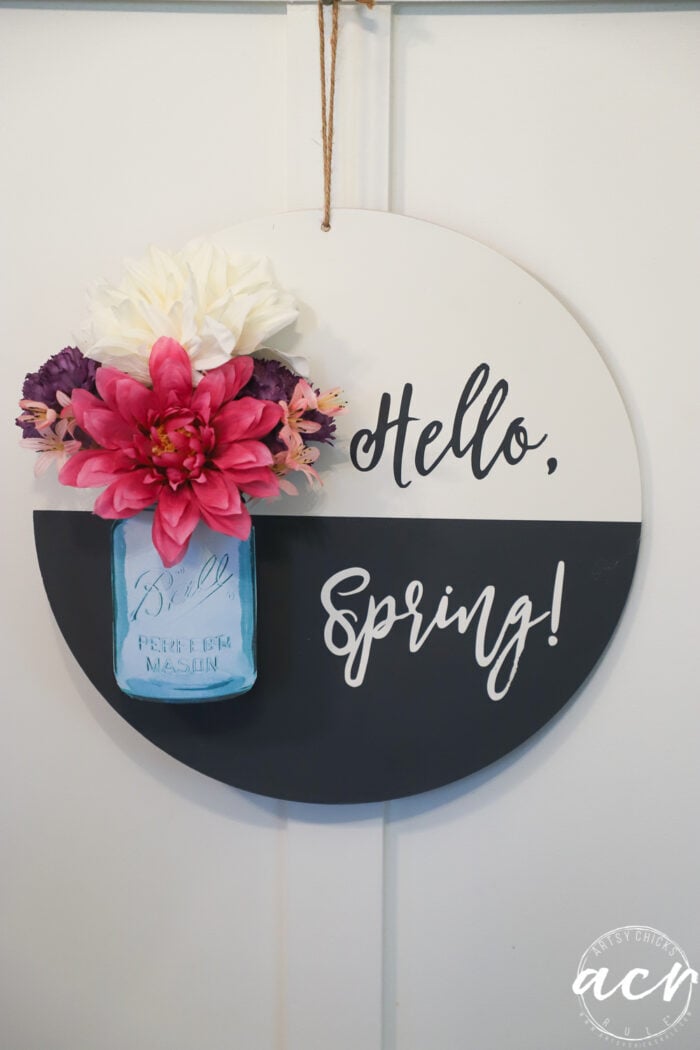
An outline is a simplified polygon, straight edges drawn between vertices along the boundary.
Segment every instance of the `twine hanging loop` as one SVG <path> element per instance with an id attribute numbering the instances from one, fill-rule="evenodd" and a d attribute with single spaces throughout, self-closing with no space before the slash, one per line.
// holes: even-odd
<path id="1" fill-rule="evenodd" d="M 331 229 L 332 164 L 333 156 L 335 87 L 336 79 L 336 64 L 338 44 L 340 0 L 317 0 L 318 15 L 320 72 L 322 131 L 323 199 L 323 215 L 321 228 L 325 233 Z M 327 71 L 325 9 L 329 5 L 332 9 L 330 37 L 330 67 Z M 374 7 L 375 0 L 356 0 L 370 10 Z"/>
<path id="2" fill-rule="evenodd" d="M 324 0 L 318 0 L 318 17 L 321 97 L 323 183 L 323 214 L 321 229 L 327 233 L 331 228 L 330 216 L 331 212 L 332 172 L 336 67 L 339 21 L 339 0 L 331 0 L 332 12 L 330 38 L 330 68 L 327 73 L 325 10 Z"/>

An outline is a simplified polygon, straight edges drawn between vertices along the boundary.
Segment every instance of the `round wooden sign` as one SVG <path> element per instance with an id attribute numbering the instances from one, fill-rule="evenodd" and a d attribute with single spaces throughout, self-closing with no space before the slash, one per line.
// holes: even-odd
<path id="1" fill-rule="evenodd" d="M 37 547 L 46 588 L 62 632 L 80 664 L 104 697 L 131 725 L 167 752 L 201 772 L 249 791 L 286 799 L 333 803 L 379 800 L 422 792 L 466 776 L 516 748 L 552 717 L 586 680 L 612 636 L 632 582 L 641 528 L 639 468 L 630 424 L 614 382 L 587 335 L 551 293 L 512 262 L 458 233 L 392 214 L 338 210 L 330 233 L 321 233 L 315 211 L 284 214 L 234 227 L 213 238 L 232 252 L 269 257 L 277 280 L 302 306 L 296 328 L 275 338 L 276 347 L 309 360 L 315 383 L 343 386 L 350 410 L 338 420 L 339 442 L 323 459 L 323 489 L 267 505 L 255 517 L 258 584 L 258 680 L 247 695 L 219 702 L 171 705 L 127 698 L 115 683 L 111 655 L 110 523 L 84 513 L 43 511 L 35 514 Z"/>

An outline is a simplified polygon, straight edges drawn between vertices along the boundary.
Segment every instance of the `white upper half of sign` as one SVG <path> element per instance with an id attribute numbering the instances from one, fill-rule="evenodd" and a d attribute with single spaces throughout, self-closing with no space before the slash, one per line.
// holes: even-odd
<path id="1" fill-rule="evenodd" d="M 257 512 L 343 516 L 460 518 L 577 521 L 640 521 L 641 513 L 639 465 L 631 426 L 616 385 L 590 339 L 562 304 L 534 278 L 499 254 L 454 231 L 392 214 L 357 210 L 337 210 L 330 233 L 320 231 L 318 212 L 292 212 L 246 223 L 217 234 L 214 239 L 236 254 L 268 256 L 278 283 L 296 297 L 301 311 L 295 327 L 270 339 L 271 346 L 308 359 L 311 379 L 321 389 L 341 385 L 350 407 L 338 420 L 337 448 L 323 447 L 318 464 L 325 485 L 317 493 L 306 494 L 306 482 L 299 475 L 301 495 L 257 506 Z M 388 422 L 395 422 L 407 384 L 411 384 L 410 422 L 386 429 L 383 452 L 373 470 L 359 471 L 350 460 L 350 442 L 357 430 L 376 431 L 382 393 L 389 395 Z M 454 423 L 463 389 L 476 372 L 468 407 Z M 366 466 L 374 443 L 362 441 L 360 464 Z M 431 472 L 420 474 L 415 462 L 422 435 L 423 447 L 417 461 Z M 396 440 L 404 434 L 403 455 L 395 456 Z M 534 447 L 523 453 L 523 441 Z"/>

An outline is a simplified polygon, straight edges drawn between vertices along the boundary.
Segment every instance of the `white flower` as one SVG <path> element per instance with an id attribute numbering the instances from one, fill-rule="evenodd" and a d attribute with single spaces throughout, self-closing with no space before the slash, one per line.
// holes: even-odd
<path id="1" fill-rule="evenodd" d="M 120 284 L 113 286 L 103 281 L 97 282 L 88 293 L 88 319 L 77 343 L 85 355 L 126 372 L 149 385 L 148 361 L 152 346 L 162 336 L 174 338 L 185 348 L 192 362 L 193 380 L 198 381 L 204 371 L 220 366 L 235 356 L 252 353 L 265 339 L 293 322 L 298 314 L 293 298 L 275 287 L 266 260 L 235 260 L 224 250 L 210 243 L 199 241 L 172 255 L 153 247 L 142 260 L 125 262 L 125 274 Z"/>

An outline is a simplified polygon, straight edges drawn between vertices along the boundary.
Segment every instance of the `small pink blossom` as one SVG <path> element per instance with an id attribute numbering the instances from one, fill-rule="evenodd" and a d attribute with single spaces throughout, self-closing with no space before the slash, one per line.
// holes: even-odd
<path id="1" fill-rule="evenodd" d="M 44 402 L 27 399 L 21 399 L 18 406 L 23 410 L 17 421 L 19 423 L 26 423 L 30 424 L 37 430 L 41 432 L 53 426 L 58 417 L 56 411 L 48 407 Z"/>
<path id="2" fill-rule="evenodd" d="M 77 425 L 77 422 L 72 404 L 71 398 L 66 394 L 59 390 L 56 394 L 57 403 L 61 406 L 60 418 L 66 421 L 69 433 L 73 435 Z"/>
<path id="3" fill-rule="evenodd" d="M 298 491 L 293 483 L 284 476 L 290 471 L 298 471 L 304 474 L 311 487 L 316 483 L 321 486 L 322 480 L 316 470 L 310 465 L 318 459 L 320 453 L 318 449 L 307 446 L 300 442 L 295 442 L 291 447 L 275 454 L 273 464 L 273 470 L 279 479 L 280 489 L 291 495 L 297 495 Z"/>
<path id="4" fill-rule="evenodd" d="M 316 397 L 310 385 L 301 378 L 297 383 L 289 403 L 280 400 L 279 404 L 282 411 L 282 427 L 278 437 L 290 448 L 296 445 L 303 445 L 301 434 L 318 432 L 321 424 L 304 419 L 304 413 L 312 408 L 311 401 L 315 402 Z"/>
<path id="5" fill-rule="evenodd" d="M 342 389 L 338 386 L 324 393 L 317 395 L 310 388 L 311 398 L 307 394 L 308 409 L 316 410 L 328 416 L 332 416 L 344 413 L 346 410 L 346 403 L 343 399 Z"/>
<path id="6" fill-rule="evenodd" d="M 82 443 L 70 436 L 69 425 L 66 420 L 59 420 L 54 427 L 50 426 L 43 428 L 42 436 L 35 438 L 24 438 L 20 440 L 20 446 L 39 453 L 35 463 L 34 472 L 36 477 L 43 475 L 53 462 L 59 471 L 72 455 L 79 451 Z"/>

